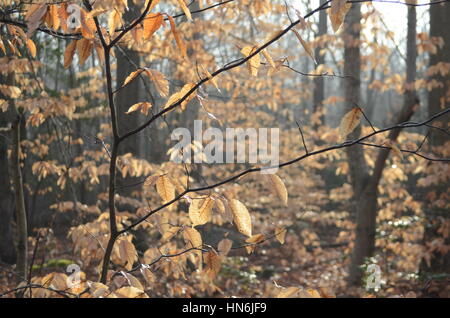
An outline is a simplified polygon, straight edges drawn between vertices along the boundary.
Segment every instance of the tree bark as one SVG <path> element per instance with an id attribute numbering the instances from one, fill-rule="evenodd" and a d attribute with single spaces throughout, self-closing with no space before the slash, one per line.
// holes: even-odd
<path id="1" fill-rule="evenodd" d="M 314 84 L 313 109 L 314 113 L 321 112 L 323 113 L 320 115 L 321 123 L 324 124 L 323 103 L 325 96 L 325 86 L 324 77 L 320 76 L 314 79 Z M 327 33 L 327 14 L 325 10 L 321 10 L 319 14 L 318 32 L 315 37 L 317 39 L 321 37 Z M 325 64 L 325 54 L 319 54 L 323 47 L 322 45 L 318 45 L 315 49 L 315 57 L 318 64 L 319 65 Z M 321 0 L 319 5 L 322 5 L 327 1 Z"/>
<path id="2" fill-rule="evenodd" d="M 440 5 L 434 5 L 430 7 L 430 38 L 442 38 L 444 45 L 441 49 L 438 45 L 436 54 L 431 53 L 429 64 L 431 66 L 435 66 L 439 63 L 450 63 L 450 3 L 444 3 Z M 438 72 L 430 77 L 430 79 L 442 84 L 442 86 L 434 88 L 429 94 L 428 103 L 429 101 L 429 115 L 432 116 L 441 111 L 450 105 L 450 74 L 442 75 Z M 435 146 L 440 146 L 444 144 L 446 140 L 446 135 L 439 132 L 432 132 L 430 136 L 430 143 Z M 434 123 L 445 128 L 450 118 L 449 114 Z"/>
<path id="3" fill-rule="evenodd" d="M 450 63 L 450 3 L 446 3 L 441 5 L 435 5 L 430 7 L 430 38 L 442 38 L 444 45 L 442 48 L 438 47 L 436 54 L 431 53 L 429 63 L 430 67 L 435 66 L 439 63 Z M 438 73 L 431 76 L 429 79 L 443 85 L 435 88 L 428 94 L 429 114 L 431 116 L 450 106 L 450 74 L 442 75 Z M 437 231 L 441 224 L 440 220 L 444 220 L 448 218 L 448 210 L 435 207 L 431 202 L 427 202 L 426 212 L 425 231 L 423 241 L 424 245 L 438 238 L 443 238 Z M 420 270 L 422 274 L 450 273 L 450 252 L 443 254 L 436 252 L 431 259 L 429 264 L 423 260 L 421 263 Z M 432 146 L 436 156 L 442 156 L 441 150 L 445 149 L 445 143 L 449 137 L 438 131 L 431 131 L 429 141 Z M 447 178 L 447 182 L 433 188 L 439 198 L 448 196 L 448 190 L 450 186 Z M 447 128 L 450 117 L 447 115 L 432 124 Z M 450 245 L 450 237 L 444 238 L 444 244 Z"/>
<path id="4" fill-rule="evenodd" d="M 27 245 L 28 232 L 27 227 L 27 219 L 24 196 L 22 174 L 20 164 L 20 158 L 21 150 L 20 143 L 21 139 L 20 135 L 22 115 L 18 115 L 12 127 L 13 137 L 12 166 L 14 182 L 17 228 L 17 263 L 18 283 L 26 279 L 27 267 L 27 256 L 28 252 Z"/>
<path id="5" fill-rule="evenodd" d="M 0 183 L 0 261 L 9 264 L 14 264 L 16 261 L 16 251 L 14 247 L 14 242 L 12 226 L 14 216 L 13 209 L 14 206 L 10 180 L 9 170 L 8 149 L 8 145 L 11 141 L 9 137 L 5 135 L 0 135 L 0 174 L 4 181 Z M 2 114 L 0 117 L 0 128 L 7 128 L 9 123 L 6 119 L 6 115 Z"/>
<path id="6" fill-rule="evenodd" d="M 126 116 L 125 112 L 133 105 L 142 101 L 140 93 L 142 89 L 140 79 L 138 78 L 130 83 L 124 88 L 119 90 L 115 97 L 115 102 L 117 107 L 119 127 L 122 134 L 131 130 L 139 125 L 139 117 L 141 116 L 139 112 L 132 113 Z M 140 67 L 140 58 L 139 53 L 132 49 L 121 45 L 121 49 L 116 49 L 117 65 L 117 90 L 121 87 L 127 77 L 136 69 L 135 65 Z M 141 156 L 141 147 L 140 143 L 143 135 L 135 135 L 128 139 L 121 147 L 120 154 L 132 153 L 135 156 Z M 129 0 L 128 3 L 129 10 L 124 15 L 124 20 L 126 24 L 131 23 L 139 14 L 139 7 L 133 1 Z"/>
<path id="7" fill-rule="evenodd" d="M 376 219 L 378 208 L 377 202 L 378 196 L 378 189 L 382 176 L 391 149 L 381 149 L 376 159 L 374 168 L 370 176 L 364 175 L 358 177 L 362 188 L 358 188 L 359 184 L 354 184 L 354 192 L 359 194 L 356 209 L 356 232 L 355 243 L 350 266 L 349 279 L 349 283 L 353 285 L 360 285 L 363 274 L 360 267 L 365 261 L 369 257 L 373 256 L 375 249 Z M 416 62 L 417 58 L 416 35 L 416 11 L 415 7 L 408 7 L 408 22 L 406 74 L 406 79 L 404 105 L 397 117 L 397 123 L 401 123 L 409 120 L 414 112 L 415 108 L 418 104 L 417 96 L 414 88 L 414 84 L 416 77 Z M 400 133 L 399 129 L 390 131 L 388 138 L 394 142 L 396 141 Z"/>

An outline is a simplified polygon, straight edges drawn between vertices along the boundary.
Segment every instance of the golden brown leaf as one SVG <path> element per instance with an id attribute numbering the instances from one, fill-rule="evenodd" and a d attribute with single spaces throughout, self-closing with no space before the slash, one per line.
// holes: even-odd
<path id="1" fill-rule="evenodd" d="M 34 58 L 36 57 L 37 51 L 35 43 L 30 39 L 29 40 L 28 38 L 26 43 L 31 56 Z"/>
<path id="2" fill-rule="evenodd" d="M 344 21 L 346 15 L 348 11 L 351 7 L 351 3 L 347 3 L 347 1 L 345 0 L 333 0 L 331 3 L 331 7 L 329 13 L 330 18 L 334 32 L 337 32 Z"/>
<path id="3" fill-rule="evenodd" d="M 27 26 L 28 30 L 27 34 L 30 38 L 36 30 L 38 28 L 47 12 L 47 8 L 48 8 L 47 4 L 43 3 L 44 4 L 32 4 L 28 10 L 26 17 Z"/>
<path id="4" fill-rule="evenodd" d="M 158 179 L 156 183 L 156 186 L 158 194 L 159 194 L 163 201 L 163 203 L 167 203 L 175 199 L 175 188 L 169 177 L 167 175 L 163 175 L 158 178 Z"/>
<path id="5" fill-rule="evenodd" d="M 277 298 L 293 298 L 299 294 L 300 288 L 296 287 L 288 287 L 290 288 L 283 289 L 277 296 Z"/>
<path id="6" fill-rule="evenodd" d="M 140 75 L 144 70 L 145 69 L 139 69 L 137 70 L 132 72 L 125 80 L 122 86 L 122 88 L 127 85 Z"/>
<path id="7" fill-rule="evenodd" d="M 84 64 L 91 54 L 93 50 L 93 42 L 87 39 L 87 38 L 83 38 L 75 43 L 77 43 L 77 49 L 79 60 L 79 64 L 82 65 Z"/>
<path id="8" fill-rule="evenodd" d="M 212 280 L 217 276 L 220 271 L 221 267 L 221 259 L 220 257 L 216 252 L 211 250 L 211 251 L 207 252 L 205 256 L 206 269 L 206 273 L 211 280 Z"/>
<path id="9" fill-rule="evenodd" d="M 203 243 L 202 242 L 201 234 L 200 234 L 196 229 L 188 227 L 186 228 L 185 228 L 183 233 L 185 239 L 188 244 L 188 247 L 191 248 L 201 248 Z"/>
<path id="10" fill-rule="evenodd" d="M 210 197 L 208 197 L 200 204 L 200 200 L 193 200 L 189 208 L 189 216 L 194 227 L 199 225 L 203 225 L 209 222 L 210 222 L 212 214 L 212 208 L 214 204 L 214 200 Z"/>
<path id="11" fill-rule="evenodd" d="M 248 254 L 252 254 L 256 248 L 258 243 L 261 243 L 263 240 L 264 242 L 265 236 L 262 234 L 258 234 L 248 238 L 245 242 L 249 244 L 251 244 L 244 247 L 246 248 Z"/>
<path id="12" fill-rule="evenodd" d="M 187 53 L 187 49 L 177 29 L 174 21 L 172 17 L 170 16 L 168 16 L 168 17 L 170 24 L 172 33 L 179 48 L 183 57 L 187 60 L 188 58 Z"/>
<path id="13" fill-rule="evenodd" d="M 188 20 L 191 21 L 192 21 L 192 17 L 191 13 L 184 0 L 177 0 L 178 3 L 185 14 Z"/>
<path id="14" fill-rule="evenodd" d="M 343 117 L 339 129 L 339 131 L 341 138 L 345 139 L 350 133 L 354 131 L 357 126 L 359 125 L 362 117 L 362 113 L 360 108 L 359 107 L 355 107 Z"/>
<path id="15" fill-rule="evenodd" d="M 285 239 L 287 232 L 287 230 L 283 228 L 276 228 L 275 231 L 275 235 L 277 239 L 280 243 L 280 244 L 284 244 L 285 243 Z"/>
<path id="16" fill-rule="evenodd" d="M 152 104 L 148 102 L 140 102 L 130 107 L 126 113 L 124 114 L 129 114 L 140 110 L 144 115 L 148 115 L 148 112 L 149 110 L 152 106 Z"/>
<path id="17" fill-rule="evenodd" d="M 311 58 L 314 62 L 316 65 L 317 63 L 317 62 L 314 55 L 314 52 L 308 43 L 305 41 L 304 40 L 298 32 L 297 30 L 293 29 L 292 30 L 296 36 L 307 53 Z"/>
<path id="18" fill-rule="evenodd" d="M 233 243 L 230 239 L 224 239 L 220 241 L 218 245 L 218 249 L 220 256 L 224 257 L 227 256 L 230 251 L 232 247 Z"/>
<path id="19" fill-rule="evenodd" d="M 260 66 L 261 62 L 259 54 L 256 54 L 256 55 L 249 59 L 247 63 L 248 69 L 251 75 L 256 77 L 258 74 L 258 70 Z M 249 57 L 252 54 L 257 50 L 257 47 L 245 46 L 241 51 L 241 52 L 245 57 Z"/>
<path id="20" fill-rule="evenodd" d="M 144 19 L 143 23 L 144 35 L 143 33 L 144 39 L 145 40 L 146 40 L 150 39 L 155 32 L 161 27 L 164 21 L 163 15 L 160 13 L 151 13 Z"/>
<path id="21" fill-rule="evenodd" d="M 233 215 L 233 220 L 236 225 L 239 232 L 249 237 L 253 236 L 252 235 L 252 223 L 250 214 L 248 210 L 245 205 L 241 202 L 237 200 L 233 199 L 229 203 L 230 208 Z"/>
<path id="22" fill-rule="evenodd" d="M 77 41 L 75 40 L 68 45 L 65 51 L 64 58 L 64 68 L 69 68 L 73 60 L 74 55 L 77 47 Z"/>
<path id="23" fill-rule="evenodd" d="M 153 83 L 158 93 L 161 97 L 167 97 L 169 93 L 169 83 L 165 76 L 163 74 L 158 71 L 151 69 L 145 69 L 146 74 Z"/>
<path id="24" fill-rule="evenodd" d="M 270 186 L 270 190 L 274 192 L 285 206 L 288 206 L 288 192 L 284 183 L 280 177 L 278 175 L 274 174 L 270 174 L 266 175 L 266 177 L 267 182 L 268 180 L 268 185 Z"/>

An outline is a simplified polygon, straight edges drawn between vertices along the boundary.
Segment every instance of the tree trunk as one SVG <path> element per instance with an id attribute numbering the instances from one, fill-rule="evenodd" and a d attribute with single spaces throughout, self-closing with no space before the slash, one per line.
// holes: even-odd
<path id="1" fill-rule="evenodd" d="M 142 102 L 140 92 L 142 91 L 142 87 L 140 78 L 137 78 L 126 86 L 125 88 L 119 90 L 116 95 L 115 100 L 117 107 L 119 130 L 121 134 L 123 134 L 139 126 L 140 112 L 137 112 L 126 115 L 125 112 L 133 105 L 139 102 Z M 140 66 L 140 58 L 139 53 L 132 49 L 125 46 L 121 46 L 121 49 L 116 49 L 117 65 L 117 89 L 119 89 L 123 84 L 125 80 L 136 68 Z M 121 145 L 120 154 L 132 153 L 135 156 L 141 156 L 141 142 L 142 134 L 138 134 L 131 137 L 126 142 Z M 124 20 L 125 24 L 131 23 L 139 14 L 139 6 L 134 3 L 133 1 L 129 0 L 128 3 L 129 10 L 124 15 Z"/>
<path id="2" fill-rule="evenodd" d="M 373 253 L 372 242 L 372 233 L 374 229 L 373 216 L 376 212 L 376 205 L 363 205 L 367 202 L 373 202 L 372 197 L 377 195 L 375 193 L 363 192 L 364 186 L 369 177 L 368 169 L 363 150 L 360 146 L 347 148 L 346 152 L 348 160 L 351 184 L 353 191 L 353 211 L 356 215 L 356 220 L 357 226 L 355 244 L 350 269 L 350 282 L 357 284 L 361 278 L 359 267 L 363 262 L 365 257 Z M 345 103 L 345 112 L 349 111 L 357 105 L 360 105 L 361 95 L 360 91 L 361 63 L 361 57 L 359 43 L 360 39 L 361 19 L 361 4 L 353 4 L 346 17 L 344 28 L 344 74 L 351 76 L 344 81 Z M 354 139 L 359 137 L 361 133 L 360 125 L 348 138 Z"/>
<path id="3" fill-rule="evenodd" d="M 434 5 L 430 7 L 430 37 L 435 38 L 442 38 L 444 41 L 444 45 L 441 49 L 438 45 L 436 54 L 430 54 L 430 66 L 435 66 L 439 63 L 450 63 L 450 3 L 444 3 L 440 5 Z M 444 85 L 434 88 L 429 94 L 429 115 L 432 116 L 450 106 L 450 74 L 442 75 L 437 71 L 436 74 L 431 76 L 430 80 L 434 80 Z M 445 134 L 436 131 L 431 133 L 430 140 L 431 144 L 435 146 L 440 146 L 444 144 L 447 139 Z M 450 119 L 450 115 L 446 115 L 439 120 L 434 122 L 435 126 L 437 124 L 445 128 Z"/>
<path id="4" fill-rule="evenodd" d="M 430 7 L 430 37 L 434 38 L 441 37 L 445 45 L 441 48 L 438 47 L 436 54 L 430 54 L 430 66 L 435 66 L 439 63 L 450 63 L 450 3 L 446 3 L 441 5 L 434 5 Z M 429 111 L 429 115 L 432 116 L 450 106 L 450 74 L 442 75 L 438 73 L 429 78 L 443 85 L 435 88 L 428 94 Z M 442 225 L 440 221 L 448 219 L 448 209 L 443 209 L 433 206 L 432 202 L 428 202 L 426 209 L 425 231 L 423 240 L 424 245 L 443 236 L 438 233 L 438 228 Z M 450 273 L 450 252 L 443 254 L 436 252 L 428 263 L 423 260 L 420 267 L 421 274 L 425 274 Z M 430 135 L 429 142 L 433 146 L 437 156 L 442 157 L 441 150 L 445 150 L 445 143 L 449 137 L 438 131 L 432 131 Z M 450 186 L 447 178 L 447 182 L 433 188 L 438 198 L 440 197 L 444 199 L 448 196 L 448 190 Z M 450 117 L 447 115 L 432 124 L 447 128 Z M 447 246 L 450 245 L 450 238 L 446 237 L 444 242 Z"/>
<path id="5" fill-rule="evenodd" d="M 313 109 L 314 113 L 321 112 L 323 113 L 320 115 L 321 123 L 324 124 L 323 107 L 323 102 L 325 98 L 325 88 L 324 77 L 320 76 L 314 79 L 314 88 Z M 327 14 L 325 10 L 321 10 L 319 14 L 318 32 L 316 35 L 316 40 L 327 33 Z M 318 65 L 325 64 L 325 54 L 319 54 L 323 47 L 322 45 L 318 45 L 315 49 L 315 55 Z M 327 1 L 321 0 L 319 5 L 322 5 Z"/>
<path id="6" fill-rule="evenodd" d="M 14 245 L 12 226 L 14 216 L 13 209 L 13 200 L 10 181 L 9 173 L 8 150 L 8 145 L 11 141 L 7 135 L 0 135 L 0 174 L 2 177 L 3 182 L 0 182 L 0 261 L 8 264 L 12 264 L 16 263 L 16 252 Z M 2 114 L 0 117 L 0 128 L 6 128 L 10 124 L 6 119 L 6 115 Z"/>
<path id="7" fill-rule="evenodd" d="M 349 283 L 353 285 L 360 285 L 363 274 L 360 267 L 365 261 L 369 257 L 373 256 L 375 249 L 376 219 L 378 207 L 377 203 L 378 195 L 378 187 L 391 149 L 382 149 L 377 156 L 374 169 L 370 177 L 365 176 L 361 177 L 360 185 L 362 184 L 361 192 L 359 192 L 356 209 L 356 232 L 355 243 L 350 266 Z M 415 7 L 408 7 L 407 63 L 406 68 L 407 68 L 404 105 L 401 111 L 397 117 L 397 123 L 408 121 L 411 117 L 418 102 L 415 90 L 413 85 L 416 78 L 416 61 L 417 57 L 416 36 L 416 11 Z M 389 139 L 395 142 L 400 134 L 400 129 L 392 130 L 389 134 Z M 360 189 L 354 187 L 355 194 Z"/>
<path id="8" fill-rule="evenodd" d="M 12 127 L 13 135 L 12 167 L 13 172 L 15 196 L 17 232 L 17 263 L 18 283 L 26 279 L 27 265 L 27 253 L 28 255 L 27 242 L 28 233 L 27 228 L 27 219 L 24 196 L 22 175 L 20 163 L 20 158 L 21 150 L 20 143 L 21 139 L 20 135 L 22 115 L 18 115 Z"/>

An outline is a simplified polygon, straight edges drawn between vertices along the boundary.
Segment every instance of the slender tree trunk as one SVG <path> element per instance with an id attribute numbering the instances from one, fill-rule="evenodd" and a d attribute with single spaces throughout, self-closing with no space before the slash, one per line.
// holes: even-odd
<path id="1" fill-rule="evenodd" d="M 355 243 L 350 266 L 349 283 L 353 285 L 360 285 L 363 274 L 360 267 L 364 262 L 366 258 L 373 256 L 375 249 L 376 219 L 378 208 L 377 202 L 378 196 L 378 187 L 391 149 L 381 149 L 376 159 L 374 169 L 370 177 L 365 176 L 361 183 L 363 188 L 359 189 L 354 187 L 355 191 L 360 190 L 357 202 L 356 211 L 356 234 Z M 416 61 L 417 57 L 416 38 L 416 11 L 415 7 L 408 7 L 408 22 L 406 80 L 404 105 L 396 120 L 399 123 L 407 121 L 411 118 L 418 103 L 414 85 L 416 77 Z M 389 139 L 395 142 L 400 134 L 400 129 L 390 131 Z"/>
<path id="2" fill-rule="evenodd" d="M 131 106 L 141 101 L 141 94 L 142 86 L 139 78 L 128 84 L 124 89 L 119 90 L 115 97 L 115 101 L 117 106 L 119 127 L 122 134 L 131 130 L 139 125 L 139 117 L 142 116 L 138 112 L 127 115 L 124 114 Z M 121 49 L 116 49 L 117 63 L 117 88 L 120 88 L 130 73 L 136 70 L 135 66 L 140 66 L 140 58 L 139 53 L 132 49 L 121 45 Z M 120 153 L 122 154 L 131 153 L 135 156 L 141 156 L 140 141 L 141 135 L 136 135 L 128 139 L 127 142 L 122 145 Z M 125 23 L 131 23 L 139 14 L 139 6 L 129 0 L 128 2 L 129 10 L 125 13 L 124 18 Z"/>
<path id="3" fill-rule="evenodd" d="M 17 228 L 17 266 L 18 280 L 19 282 L 26 279 L 27 265 L 27 256 L 28 252 L 27 245 L 27 239 L 28 235 L 27 226 L 27 219 L 24 196 L 22 175 L 20 163 L 20 158 L 21 150 L 20 143 L 21 139 L 20 135 L 22 115 L 18 115 L 12 127 L 13 137 L 12 166 L 14 182 Z"/>
<path id="4" fill-rule="evenodd" d="M 0 174 L 2 177 L 3 182 L 0 182 L 0 261 L 5 263 L 12 264 L 16 263 L 16 251 L 14 247 L 14 241 L 12 228 L 13 218 L 14 218 L 13 207 L 14 207 L 10 181 L 9 171 L 8 148 L 8 144 L 12 142 L 7 135 L 0 135 Z M 2 114 L 0 117 L 0 128 L 7 128 L 9 123 L 6 119 L 6 115 Z"/>
<path id="5" fill-rule="evenodd" d="M 430 66 L 435 66 L 439 63 L 450 63 L 450 3 L 445 3 L 441 5 L 434 5 L 430 7 L 430 37 L 435 38 L 442 38 L 444 45 L 442 48 L 438 47 L 436 54 L 430 54 Z M 442 75 L 438 73 L 433 75 L 429 78 L 443 85 L 435 88 L 429 93 L 428 99 L 429 107 L 429 115 L 432 116 L 450 106 L 450 74 Z M 428 202 L 426 209 L 426 214 L 425 231 L 423 240 L 425 244 L 442 237 L 437 230 L 442 224 L 438 221 L 448 219 L 448 209 L 441 209 Z M 435 252 L 429 263 L 423 260 L 420 267 L 421 273 L 450 273 L 450 252 L 443 254 Z M 442 156 L 441 151 L 445 149 L 445 144 L 449 137 L 438 131 L 432 131 L 430 135 L 429 142 L 433 146 L 437 156 Z M 439 186 L 434 186 L 433 189 L 438 197 L 447 198 L 450 185 L 449 179 Z M 446 115 L 432 124 L 447 128 L 450 116 Z M 450 237 L 446 237 L 444 243 L 450 246 Z"/>
<path id="6" fill-rule="evenodd" d="M 357 223 L 355 244 L 350 269 L 350 282 L 355 283 L 360 281 L 361 277 L 358 265 L 362 264 L 365 257 L 373 253 L 372 240 L 373 242 L 374 225 L 371 221 L 376 213 L 376 205 L 362 205 L 368 202 L 374 202 L 371 198 L 376 197 L 376 193 L 364 191 L 364 187 L 369 177 L 368 167 L 364 157 L 364 153 L 361 146 L 351 147 L 346 150 L 348 160 L 350 176 L 353 192 L 353 200 L 354 204 L 353 209 L 356 216 L 356 223 Z M 353 4 L 346 17 L 344 28 L 344 74 L 351 76 L 344 81 L 345 103 L 345 112 L 349 111 L 357 105 L 360 105 L 361 98 L 360 87 L 361 83 L 360 79 L 361 75 L 361 57 L 359 43 L 360 39 L 361 19 L 361 4 Z M 360 137 L 361 132 L 361 127 L 358 127 L 348 138 L 353 139 Z"/>
<path id="7" fill-rule="evenodd" d="M 430 66 L 435 66 L 439 63 L 450 63 L 450 3 L 444 3 L 440 5 L 434 5 L 430 7 L 430 37 L 435 38 L 440 38 L 444 41 L 444 45 L 441 49 L 438 45 L 436 54 L 431 53 L 429 62 Z M 429 115 L 432 116 L 450 106 L 450 74 L 441 75 L 438 71 L 429 80 L 434 80 L 442 84 L 442 86 L 434 88 L 429 94 Z M 447 139 L 445 135 L 437 131 L 431 133 L 430 140 L 431 144 L 435 146 L 440 146 L 444 144 Z M 449 114 L 434 123 L 445 128 L 450 118 Z"/>
<path id="8" fill-rule="evenodd" d="M 323 102 L 325 98 L 325 85 L 323 77 L 319 76 L 314 79 L 314 88 L 313 109 L 314 113 L 322 112 L 320 118 L 323 125 L 324 123 L 323 106 Z M 327 33 L 327 14 L 325 10 L 321 10 L 319 14 L 318 32 L 316 35 L 316 40 Z M 318 64 L 320 65 L 325 64 L 325 54 L 319 54 L 323 47 L 322 45 L 318 45 L 315 49 L 315 56 Z M 319 5 L 323 5 L 325 2 L 325 0 L 321 0 Z"/>

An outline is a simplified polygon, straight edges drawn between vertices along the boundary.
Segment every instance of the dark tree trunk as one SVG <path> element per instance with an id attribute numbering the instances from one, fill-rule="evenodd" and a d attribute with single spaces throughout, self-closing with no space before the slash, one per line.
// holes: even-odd
<path id="1" fill-rule="evenodd" d="M 142 89 L 141 80 L 138 78 L 116 93 L 115 100 L 117 107 L 119 130 L 121 134 L 123 134 L 139 126 L 140 113 L 137 112 L 126 115 L 125 112 L 133 105 L 139 102 L 142 102 L 140 93 Z M 140 58 L 139 53 L 125 46 L 121 46 L 121 49 L 116 49 L 117 65 L 117 88 L 121 87 L 127 77 L 140 66 Z M 130 137 L 126 142 L 121 145 L 120 152 L 122 154 L 131 153 L 135 156 L 141 156 L 140 145 L 141 134 Z M 124 22 L 127 24 L 132 22 L 139 14 L 139 7 L 129 0 L 128 3 L 129 9 L 124 16 Z"/>
<path id="2" fill-rule="evenodd" d="M 16 213 L 17 235 L 17 279 L 19 283 L 26 278 L 27 266 L 27 257 L 28 253 L 27 242 L 28 235 L 27 218 L 24 195 L 22 174 L 20 162 L 21 148 L 20 144 L 21 140 L 20 127 L 21 125 L 22 115 L 18 115 L 12 126 L 13 140 L 12 163 L 11 165 L 13 173 Z"/>
<path id="3" fill-rule="evenodd" d="M 434 38 L 441 37 L 445 45 L 441 48 L 437 47 L 437 54 L 430 54 L 430 66 L 434 66 L 440 63 L 450 63 L 450 3 L 446 3 L 441 5 L 434 5 L 430 7 L 430 37 Z M 443 85 L 435 88 L 430 92 L 428 97 L 429 109 L 429 115 L 432 116 L 450 106 L 450 74 L 442 75 L 438 73 L 429 78 Z M 432 202 L 427 202 L 424 240 L 424 244 L 431 242 L 435 239 L 443 237 L 438 232 L 438 228 L 443 224 L 439 221 L 448 219 L 448 209 L 433 206 Z M 423 260 L 420 269 L 423 274 L 450 273 L 450 251 L 443 255 L 436 251 L 431 259 L 429 263 Z M 429 141 L 438 157 L 442 157 L 442 152 L 445 148 L 445 142 L 448 141 L 448 136 L 438 131 L 433 131 L 430 136 Z M 450 186 L 449 177 L 445 183 L 432 187 L 437 196 L 446 199 Z M 432 124 L 447 128 L 450 116 L 446 115 Z M 450 238 L 446 237 L 444 242 L 447 246 L 450 245 Z"/>
<path id="4" fill-rule="evenodd" d="M 13 195 L 11 190 L 11 186 L 9 172 L 9 162 L 7 153 L 8 149 L 8 146 L 11 142 L 11 138 L 4 133 L 0 137 L 0 174 L 2 177 L 2 182 L 0 182 L 0 261 L 5 263 L 12 264 L 16 263 L 16 251 L 14 247 L 14 243 L 12 227 L 13 223 L 14 213 Z M 7 128 L 10 124 L 5 114 L 0 114 L 0 128 Z"/>
<path id="5" fill-rule="evenodd" d="M 444 40 L 444 45 L 441 49 L 438 45 L 436 54 L 430 54 L 430 66 L 434 66 L 441 62 L 442 63 L 450 63 L 450 3 L 444 3 L 440 5 L 434 5 L 430 7 L 430 37 L 441 38 Z M 443 76 L 437 71 L 435 75 L 431 76 L 430 80 L 434 80 L 443 84 L 442 86 L 434 88 L 429 94 L 429 111 L 430 117 L 450 106 L 450 73 Z M 438 146 L 443 145 L 447 139 L 445 134 L 438 132 L 433 132 L 431 135 L 430 141 L 433 145 Z M 448 114 L 433 124 L 439 124 L 445 128 L 450 118 Z"/>
<path id="6" fill-rule="evenodd" d="M 325 98 L 325 85 L 323 77 L 319 76 L 314 79 L 314 88 L 313 109 L 314 113 L 322 112 L 320 118 L 323 125 L 324 123 L 323 106 L 323 102 Z M 318 32 L 316 35 L 316 39 L 319 38 L 327 33 L 327 14 L 325 10 L 321 10 L 319 14 Z M 325 64 L 325 54 L 319 54 L 323 47 L 322 45 L 318 45 L 315 50 L 315 56 L 316 60 L 319 65 Z M 320 3 L 322 5 L 327 1 L 321 0 Z"/>
<path id="7" fill-rule="evenodd" d="M 378 189 L 382 176 L 390 151 L 390 149 L 381 149 L 376 159 L 374 168 L 371 174 L 367 174 L 367 165 L 363 157 L 363 150 L 359 148 L 348 150 L 349 161 L 350 166 L 359 159 L 361 166 L 353 166 L 356 170 L 352 172 L 351 167 L 353 189 L 357 199 L 356 212 L 356 232 L 355 243 L 350 266 L 349 283 L 353 285 L 359 285 L 363 276 L 360 266 L 364 263 L 367 258 L 373 256 L 375 249 L 376 220 L 378 208 L 377 202 L 378 196 Z M 408 121 L 411 117 L 418 102 L 413 83 L 415 82 L 416 76 L 416 62 L 417 58 L 416 35 L 416 11 L 415 7 L 408 7 L 407 59 L 406 64 L 407 71 L 406 78 L 404 105 L 396 120 L 397 123 Z M 400 130 L 392 130 L 389 135 L 389 139 L 395 142 L 400 134 Z M 347 59 L 353 56 L 345 54 L 346 64 L 356 63 L 353 61 L 347 62 Z M 351 88 L 346 88 L 347 97 L 351 96 Z M 347 26 L 348 32 L 352 32 L 350 22 Z M 348 20 L 352 21 L 351 15 Z M 359 170 L 365 168 L 364 172 Z M 349 73 L 354 76 L 355 73 Z M 358 159 L 356 156 L 362 156 Z"/>

